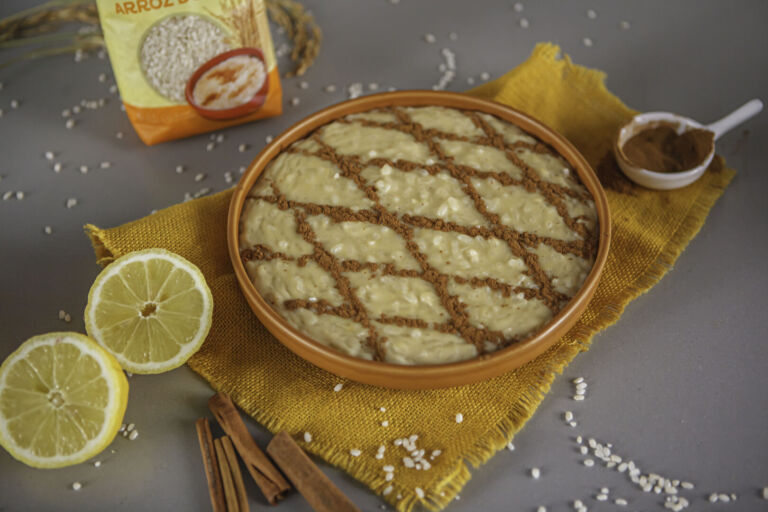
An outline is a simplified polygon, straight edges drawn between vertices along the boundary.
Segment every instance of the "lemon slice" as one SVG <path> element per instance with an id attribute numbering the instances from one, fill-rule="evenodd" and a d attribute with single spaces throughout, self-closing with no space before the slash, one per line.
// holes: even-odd
<path id="1" fill-rule="evenodd" d="M 15 458 L 31 466 L 41 468 L 56 468 L 80 463 L 99 453 L 108 446 L 118 432 L 126 409 L 128 394 L 128 382 L 117 361 L 94 341 L 81 334 L 69 332 L 57 332 L 32 337 L 11 354 L 0 367 L 0 444 Z"/>
<path id="2" fill-rule="evenodd" d="M 180 366 L 199 349 L 208 334 L 212 317 L 212 297 L 203 275 L 195 265 L 178 255 L 162 249 L 149 249 L 130 253 L 115 260 L 100 273 L 91 287 L 85 312 L 86 329 L 89 335 L 115 356 L 124 369 L 134 373 L 150 374 L 164 372 Z"/>

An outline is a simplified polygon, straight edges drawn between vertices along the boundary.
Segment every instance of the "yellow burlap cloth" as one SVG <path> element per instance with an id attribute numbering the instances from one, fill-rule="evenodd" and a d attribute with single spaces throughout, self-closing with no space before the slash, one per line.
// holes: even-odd
<path id="1" fill-rule="evenodd" d="M 449 504 L 470 477 L 469 465 L 479 466 L 504 447 L 538 407 L 554 378 L 581 351 L 587 350 L 594 333 L 615 322 L 628 302 L 657 283 L 704 222 L 709 210 L 734 175 L 718 157 L 710 170 L 692 186 L 669 192 L 653 191 L 634 186 L 621 175 L 609 154 L 611 136 L 634 112 L 606 90 L 603 73 L 574 65 L 551 44 L 538 45 L 529 59 L 500 78 L 468 93 L 504 103 L 533 115 L 571 140 L 597 171 L 607 193 L 614 225 L 610 254 L 599 287 L 589 307 L 573 329 L 550 350 L 522 368 L 488 381 L 456 388 L 427 391 L 396 391 L 349 382 L 307 363 L 282 346 L 256 319 L 242 296 L 231 268 L 225 241 L 225 227 L 230 191 L 171 207 L 139 220 L 107 230 L 86 226 L 102 265 L 127 252 L 157 246 L 182 254 L 202 269 L 214 295 L 213 327 L 202 349 L 189 362 L 189 366 L 209 381 L 214 389 L 226 392 L 252 417 L 272 431 L 286 430 L 297 438 L 307 451 L 339 467 L 381 495 L 390 484 L 394 489 L 383 498 L 401 511 L 409 511 L 420 501 L 427 509 L 438 510 Z M 427 472 L 403 467 L 404 449 L 394 446 L 392 440 L 418 433 L 418 447 L 427 451 L 442 450 Z M 394 480 L 387 483 L 382 467 L 388 463 L 396 467 Z M 374 458 L 380 445 L 386 445 L 383 460 Z M 302 441 L 305 430 L 313 435 L 310 444 Z M 456 413 L 463 413 L 463 423 L 455 422 Z M 355 458 L 349 450 L 358 449 L 363 453 Z M 342 391 L 333 392 L 336 384 L 344 383 Z"/>

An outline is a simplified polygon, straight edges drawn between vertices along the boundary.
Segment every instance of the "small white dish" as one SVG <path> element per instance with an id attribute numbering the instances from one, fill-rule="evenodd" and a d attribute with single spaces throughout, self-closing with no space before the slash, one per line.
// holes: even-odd
<path id="1" fill-rule="evenodd" d="M 691 184 L 702 176 L 714 157 L 715 149 L 714 141 L 709 152 L 699 165 L 689 170 L 677 172 L 656 172 L 636 166 L 629 162 L 623 151 L 624 144 L 636 134 L 656 123 L 664 122 L 678 125 L 677 133 L 681 134 L 690 129 L 704 129 L 713 133 L 715 141 L 726 132 L 757 114 L 763 109 L 763 103 L 758 99 L 753 99 L 722 119 L 708 125 L 703 125 L 692 119 L 668 112 L 654 112 L 642 113 L 635 116 L 620 129 L 614 142 L 614 153 L 619 166 L 626 176 L 637 184 L 653 189 L 666 190 L 680 188 Z"/>

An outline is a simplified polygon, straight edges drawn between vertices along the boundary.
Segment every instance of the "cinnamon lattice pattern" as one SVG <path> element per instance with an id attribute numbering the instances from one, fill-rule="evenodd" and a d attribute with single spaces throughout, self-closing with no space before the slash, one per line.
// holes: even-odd
<path id="1" fill-rule="evenodd" d="M 274 221 L 280 230 L 292 229 L 301 237 L 291 250 L 280 250 L 285 241 L 252 240 L 241 234 L 241 256 L 261 294 L 268 297 L 259 280 L 284 280 L 280 287 L 304 271 L 322 269 L 327 297 L 285 297 L 272 306 L 285 313 L 305 311 L 355 322 L 367 356 L 377 360 L 387 359 L 386 326 L 403 327 L 416 338 L 415 330 L 431 330 L 453 340 L 459 339 L 474 350 L 450 357 L 454 360 L 494 351 L 534 334 L 567 303 L 591 268 L 597 248 L 597 222 L 593 200 L 569 166 L 551 148 L 509 124 L 483 113 L 435 107 L 393 108 L 352 115 L 319 128 L 311 136 L 292 145 L 270 165 L 251 192 L 246 208 L 261 208 L 258 223 Z M 338 247 L 323 243 L 333 231 L 350 223 L 387 228 L 375 231 L 388 238 L 393 253 L 345 259 Z M 421 187 L 438 180 L 441 187 L 456 193 L 434 215 L 400 203 L 385 179 L 394 173 L 417 179 Z M 325 202 L 303 200 L 275 173 L 287 173 L 291 157 L 294 168 L 318 166 L 335 171 L 335 189 Z M 484 310 L 481 302 L 474 304 L 469 295 L 479 290 L 490 290 L 499 300 L 514 299 L 521 312 L 519 326 L 491 327 L 478 320 Z M 412 310 L 391 300 L 385 308 L 374 306 L 367 295 L 376 280 L 386 279 L 396 283 L 398 278 L 420 294 Z M 536 229 L 518 230 L 504 220 L 508 203 L 518 197 L 531 200 L 535 212 L 556 212 L 555 219 L 534 222 L 524 203 L 517 224 L 532 224 Z M 430 247 L 439 245 L 438 239 L 472 248 L 465 251 L 475 264 L 466 269 L 451 255 Z M 412 159 L 383 157 L 378 152 L 394 154 L 392 148 L 366 149 L 386 137 L 410 151 Z M 559 262 L 571 271 L 570 286 L 564 288 L 544 262 Z M 509 253 L 508 266 L 491 275 L 483 268 L 487 260 L 504 258 Z M 346 250 L 363 255 L 366 242 L 342 233 L 336 239 L 358 246 Z M 298 274 L 283 276 L 273 267 L 257 270 L 268 262 L 290 265 Z M 425 113 L 442 115 L 453 122 L 435 128 Z M 467 154 L 489 158 L 481 165 L 467 164 Z M 529 310 L 538 321 L 522 319 Z M 240 233 L 247 230 L 245 209 Z M 344 198 L 355 197 L 354 205 L 344 204 Z M 461 129 L 461 120 L 472 122 Z M 419 315 L 407 314 L 418 307 Z"/>

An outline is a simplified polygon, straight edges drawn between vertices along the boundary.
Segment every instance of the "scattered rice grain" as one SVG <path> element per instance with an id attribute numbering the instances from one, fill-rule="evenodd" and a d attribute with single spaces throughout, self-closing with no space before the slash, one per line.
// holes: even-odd
<path id="1" fill-rule="evenodd" d="M 363 87 L 362 83 L 357 82 L 350 84 L 347 88 L 347 94 L 350 99 L 355 99 L 363 94 Z"/>

